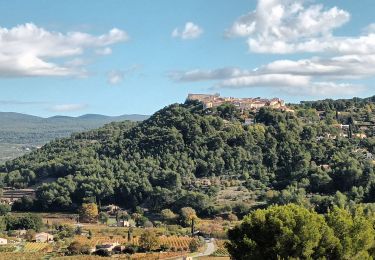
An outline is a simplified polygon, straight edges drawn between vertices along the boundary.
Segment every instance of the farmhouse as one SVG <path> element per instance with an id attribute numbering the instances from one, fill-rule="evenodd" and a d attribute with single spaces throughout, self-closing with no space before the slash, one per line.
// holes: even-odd
<path id="1" fill-rule="evenodd" d="M 106 243 L 98 245 L 96 245 L 96 248 L 97 250 L 102 249 L 106 250 L 110 252 L 115 248 L 115 247 L 120 245 L 120 244 L 116 242 L 114 243 Z"/>
<path id="2" fill-rule="evenodd" d="M 54 236 L 48 233 L 42 232 L 41 233 L 37 233 L 35 236 L 35 241 L 40 243 L 51 242 L 53 241 Z"/>
<path id="3" fill-rule="evenodd" d="M 131 226 L 129 221 L 125 220 L 121 220 L 117 222 L 117 226 L 120 227 L 130 227 Z"/>
<path id="4" fill-rule="evenodd" d="M 112 215 L 117 214 L 115 213 L 121 209 L 119 206 L 112 204 L 109 205 L 105 207 L 104 208 L 109 215 Z"/>
<path id="5" fill-rule="evenodd" d="M 0 238 L 0 245 L 6 245 L 8 242 L 8 240 L 4 238 Z"/>

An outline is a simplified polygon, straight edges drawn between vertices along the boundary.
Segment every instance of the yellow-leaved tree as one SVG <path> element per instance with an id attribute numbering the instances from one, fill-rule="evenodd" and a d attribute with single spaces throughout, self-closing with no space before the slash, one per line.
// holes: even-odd
<path id="1" fill-rule="evenodd" d="M 80 210 L 80 218 L 81 222 L 95 223 L 97 221 L 98 213 L 98 206 L 94 203 L 83 203 Z"/>

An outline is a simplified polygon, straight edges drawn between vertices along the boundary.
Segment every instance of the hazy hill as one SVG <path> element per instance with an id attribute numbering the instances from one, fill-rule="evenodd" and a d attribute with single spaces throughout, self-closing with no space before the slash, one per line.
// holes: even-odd
<path id="1" fill-rule="evenodd" d="M 128 120 L 133 121 L 141 121 L 149 117 L 147 116 L 134 114 L 128 115 L 114 116 L 114 117 L 96 114 L 88 114 L 77 117 L 61 116 L 56 116 L 45 118 L 25 114 L 10 112 L 0 112 L 0 162 L 5 160 L 14 158 L 21 155 L 36 146 L 40 146 L 56 138 L 66 137 L 75 132 L 80 132 L 100 127 L 108 123 Z"/>

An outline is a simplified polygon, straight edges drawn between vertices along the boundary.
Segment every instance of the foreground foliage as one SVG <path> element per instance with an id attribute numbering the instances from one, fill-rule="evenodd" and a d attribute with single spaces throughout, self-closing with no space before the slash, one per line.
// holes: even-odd
<path id="1" fill-rule="evenodd" d="M 230 240 L 227 245 L 229 252 L 233 258 L 239 260 L 244 259 L 248 260 L 253 259 L 291 259 L 369 259 L 374 256 L 375 243 L 374 217 L 365 216 L 363 208 L 357 207 L 352 213 L 348 210 L 335 207 L 325 216 L 293 204 L 289 204 L 285 206 L 273 206 L 263 210 L 257 210 L 245 217 L 243 223 L 234 229 L 229 231 L 228 235 Z"/>

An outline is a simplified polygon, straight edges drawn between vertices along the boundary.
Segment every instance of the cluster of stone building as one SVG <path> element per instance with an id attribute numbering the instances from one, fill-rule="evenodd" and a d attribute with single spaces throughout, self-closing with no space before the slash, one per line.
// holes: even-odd
<path id="1" fill-rule="evenodd" d="M 189 94 L 186 100 L 194 100 L 202 102 L 204 105 L 205 109 L 217 107 L 223 104 L 228 103 L 232 104 L 242 111 L 246 111 L 257 110 L 263 107 L 268 107 L 281 110 L 291 111 L 287 106 L 286 108 L 285 103 L 281 98 L 266 99 L 258 98 L 260 97 L 254 98 L 242 98 L 226 97 L 222 97 L 218 94 Z"/>
<path id="2" fill-rule="evenodd" d="M 50 243 L 54 241 L 54 236 L 51 234 L 44 232 L 39 232 L 41 233 L 36 233 L 34 239 L 33 237 L 33 242 L 40 243 Z M 27 230 L 22 229 L 24 230 L 17 230 L 16 233 L 16 237 L 13 237 L 18 239 L 22 238 L 26 238 L 25 237 Z M 5 245 L 9 242 L 12 241 L 12 243 L 16 243 L 12 240 L 8 240 L 7 238 L 4 238 L 0 237 L 0 245 Z"/>

